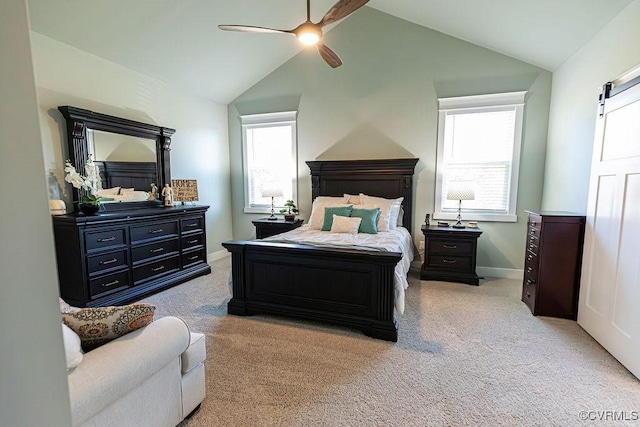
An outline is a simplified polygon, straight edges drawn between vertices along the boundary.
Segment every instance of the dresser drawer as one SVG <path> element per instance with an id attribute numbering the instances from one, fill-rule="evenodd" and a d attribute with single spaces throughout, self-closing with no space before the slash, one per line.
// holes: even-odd
<path id="1" fill-rule="evenodd" d="M 535 307 L 536 299 L 537 288 L 535 284 L 529 284 L 525 282 L 523 286 L 522 301 L 525 302 L 532 312 L 535 311 Z"/>
<path id="2" fill-rule="evenodd" d="M 134 267 L 133 272 L 133 276 L 134 284 L 137 284 L 142 281 L 158 276 L 167 274 L 176 271 L 180 270 L 179 261 L 179 255 L 174 256 L 146 264 Z"/>
<path id="3" fill-rule="evenodd" d="M 537 239 L 541 238 L 540 237 L 540 228 L 538 227 L 534 227 L 529 225 L 528 228 L 527 234 L 527 238 L 533 237 Z"/>
<path id="4" fill-rule="evenodd" d="M 193 251 L 187 252 L 182 254 L 182 264 L 183 268 L 185 268 L 198 263 L 206 262 L 206 255 L 204 249 L 201 249 Z"/>
<path id="5" fill-rule="evenodd" d="M 127 254 L 126 248 L 118 251 L 97 255 L 87 257 L 87 267 L 89 275 L 95 275 L 108 270 L 124 267 L 128 265 Z"/>
<path id="6" fill-rule="evenodd" d="M 89 280 L 89 285 L 92 300 L 110 293 L 124 289 L 129 287 L 129 269 L 115 273 L 114 273 Z"/>
<path id="7" fill-rule="evenodd" d="M 473 242 L 463 241 L 457 241 L 435 240 L 429 239 L 428 244 L 428 252 L 432 253 L 435 252 L 444 254 L 467 255 L 472 255 L 474 247 L 473 246 Z"/>
<path id="8" fill-rule="evenodd" d="M 171 221 L 169 222 L 163 222 L 131 227 L 130 231 L 131 235 L 131 243 L 134 244 L 141 241 L 162 238 L 174 235 L 178 235 L 178 221 Z"/>
<path id="9" fill-rule="evenodd" d="M 538 264 L 535 259 L 534 260 L 525 262 L 525 266 L 524 273 L 529 277 L 535 280 L 538 276 Z"/>
<path id="10" fill-rule="evenodd" d="M 85 241 L 86 251 L 90 251 L 113 247 L 125 245 L 126 243 L 126 233 L 124 228 L 117 228 L 104 231 L 94 231 L 85 233 Z"/>
<path id="11" fill-rule="evenodd" d="M 536 256 L 539 255 L 538 241 L 531 241 L 527 240 L 526 245 L 526 247 L 527 251 Z"/>
<path id="12" fill-rule="evenodd" d="M 434 267 L 443 268 L 466 271 L 470 269 L 472 264 L 471 257 L 448 256 L 434 255 L 429 254 L 427 263 L 429 267 Z"/>
<path id="13" fill-rule="evenodd" d="M 200 234 L 196 234 L 187 236 L 186 237 L 182 237 L 182 251 L 192 249 L 199 246 L 202 246 L 204 242 L 204 235 L 205 234 L 201 233 Z"/>
<path id="14" fill-rule="evenodd" d="M 531 227 L 535 228 L 540 229 L 542 221 L 542 217 L 538 215 L 530 213 L 529 212 L 528 221 L 528 225 L 531 229 Z"/>
<path id="15" fill-rule="evenodd" d="M 177 254 L 178 250 L 178 238 L 173 238 L 173 239 L 155 242 L 152 243 L 134 247 L 131 250 L 132 256 L 132 260 L 134 264 L 145 260 L 161 256 L 167 256 L 173 254 Z"/>
<path id="16" fill-rule="evenodd" d="M 180 219 L 180 229 L 182 233 L 199 232 L 203 231 L 204 227 L 204 217 L 191 217 L 193 218 Z"/>

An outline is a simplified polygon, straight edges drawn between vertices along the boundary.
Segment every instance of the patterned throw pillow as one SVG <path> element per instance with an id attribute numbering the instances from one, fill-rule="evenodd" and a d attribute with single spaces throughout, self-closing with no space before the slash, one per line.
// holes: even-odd
<path id="1" fill-rule="evenodd" d="M 83 308 L 77 311 L 68 313 L 62 313 L 62 321 L 80 337 L 83 351 L 87 352 L 128 333 L 148 325 L 153 321 L 155 306 L 147 303 L 137 303 L 132 305 L 89 308 Z"/>

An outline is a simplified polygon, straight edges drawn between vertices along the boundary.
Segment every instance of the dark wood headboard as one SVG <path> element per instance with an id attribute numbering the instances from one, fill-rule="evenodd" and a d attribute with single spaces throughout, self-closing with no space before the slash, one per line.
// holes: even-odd
<path id="1" fill-rule="evenodd" d="M 106 189 L 114 187 L 133 188 L 139 191 L 151 191 L 151 183 L 157 183 L 157 166 L 155 162 L 128 162 L 106 161 L 97 161 L 95 162 L 99 169 L 102 181 L 102 187 Z"/>
<path id="2" fill-rule="evenodd" d="M 404 215 L 403 220 L 403 225 L 411 234 L 413 221 L 413 176 L 415 166 L 419 159 L 415 158 L 408 159 L 358 160 L 323 161 L 306 161 L 310 169 L 312 184 L 312 200 L 319 196 L 341 196 L 346 193 L 351 194 L 357 194 L 361 193 L 373 196 L 388 198 L 395 198 L 404 197 L 403 204 Z"/>

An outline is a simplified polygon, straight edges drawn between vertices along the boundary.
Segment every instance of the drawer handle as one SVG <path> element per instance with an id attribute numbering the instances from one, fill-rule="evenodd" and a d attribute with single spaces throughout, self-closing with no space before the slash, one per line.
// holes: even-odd
<path id="1" fill-rule="evenodd" d="M 444 244 L 443 247 L 449 249 L 456 249 L 457 247 L 457 245 L 452 245 L 454 246 Z"/>
<path id="2" fill-rule="evenodd" d="M 527 270 L 528 273 L 531 273 L 533 269 L 531 268 L 533 267 L 528 267 Z"/>
<path id="3" fill-rule="evenodd" d="M 115 258 L 108 260 L 99 262 L 100 265 L 106 265 L 111 264 L 117 262 L 117 258 Z"/>
<path id="4" fill-rule="evenodd" d="M 526 284 L 529 285 L 533 284 L 534 283 L 536 282 L 531 280 L 532 279 L 527 279 L 527 280 Z"/>
<path id="5" fill-rule="evenodd" d="M 199 258 L 200 257 L 196 255 L 196 256 L 189 257 L 188 260 L 194 260 Z"/>
<path id="6" fill-rule="evenodd" d="M 197 239 L 195 240 L 188 241 L 188 244 L 191 244 L 198 243 L 198 240 Z"/>
<path id="7" fill-rule="evenodd" d="M 457 260 L 451 260 L 443 259 L 442 261 L 445 263 L 452 264 L 456 263 Z"/>
<path id="8" fill-rule="evenodd" d="M 166 267 L 163 265 L 160 266 L 155 268 L 152 268 L 152 271 L 160 271 L 164 269 Z"/>
<path id="9" fill-rule="evenodd" d="M 190 223 L 192 224 L 188 224 L 185 226 L 190 227 L 194 227 L 198 226 L 198 223 Z"/>
<path id="10" fill-rule="evenodd" d="M 531 244 L 529 245 L 529 249 L 531 249 L 535 248 L 535 245 Z"/>
<path id="11" fill-rule="evenodd" d="M 99 243 L 112 241 L 116 239 L 116 237 L 112 236 L 113 237 L 105 238 L 101 238 L 97 239 L 97 243 L 98 241 Z"/>
<path id="12" fill-rule="evenodd" d="M 533 256 L 532 255 L 528 255 L 527 258 L 528 261 L 532 261 L 533 260 Z"/>
<path id="13" fill-rule="evenodd" d="M 104 283 L 99 286 L 103 287 L 109 287 L 120 283 L 119 280 L 115 280 L 113 281 L 108 283 Z"/>
<path id="14" fill-rule="evenodd" d="M 155 230 L 149 231 L 149 234 L 155 234 L 163 232 L 163 229 L 159 229 Z"/>
<path id="15" fill-rule="evenodd" d="M 163 248 L 159 248 L 155 249 L 151 249 L 150 252 L 152 253 L 156 253 L 161 252 L 165 249 Z"/>
<path id="16" fill-rule="evenodd" d="M 530 298 L 531 295 L 530 292 L 527 292 L 526 295 L 527 298 Z"/>

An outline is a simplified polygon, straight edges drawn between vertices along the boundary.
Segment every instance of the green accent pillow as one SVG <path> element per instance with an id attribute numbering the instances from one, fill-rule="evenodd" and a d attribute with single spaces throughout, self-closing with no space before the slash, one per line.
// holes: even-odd
<path id="1" fill-rule="evenodd" d="M 323 231 L 330 231 L 333 223 L 333 215 L 349 217 L 352 210 L 352 206 L 336 207 L 324 207 L 324 220 L 323 225 L 321 229 Z"/>
<path id="2" fill-rule="evenodd" d="M 380 208 L 370 209 L 364 209 L 354 208 L 351 212 L 351 217 L 357 217 L 362 218 L 358 231 L 359 233 L 376 234 L 378 233 L 377 226 L 377 221 L 380 214 Z"/>

